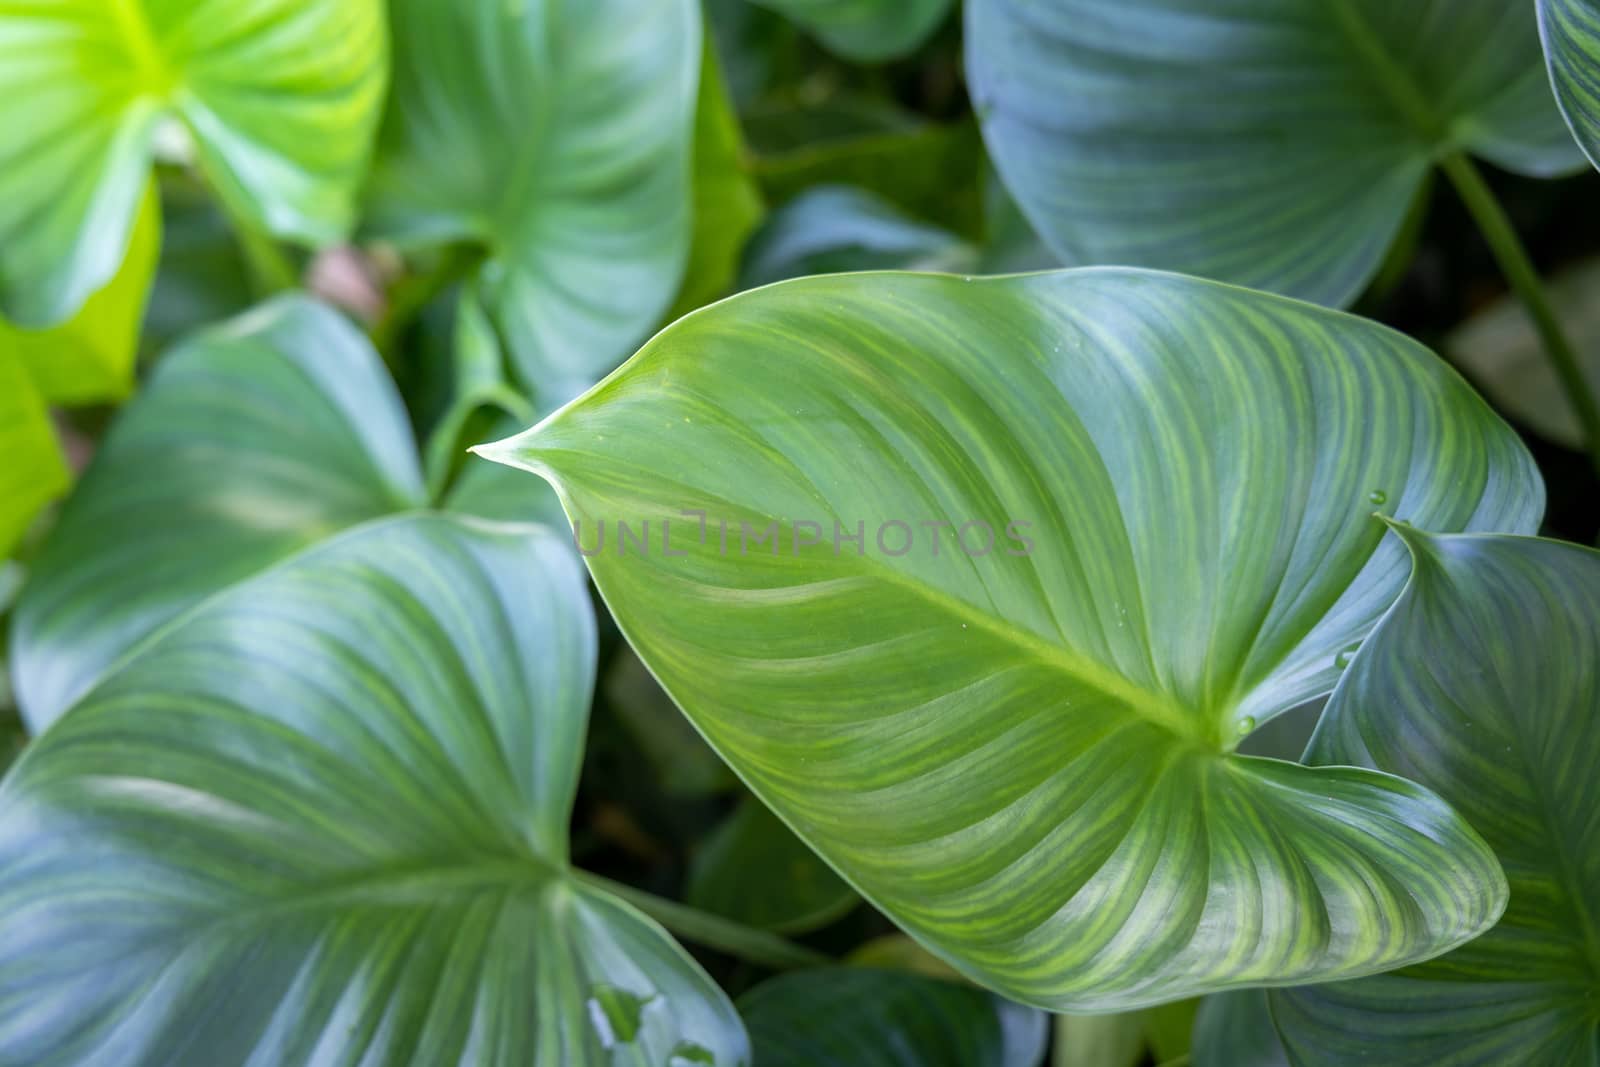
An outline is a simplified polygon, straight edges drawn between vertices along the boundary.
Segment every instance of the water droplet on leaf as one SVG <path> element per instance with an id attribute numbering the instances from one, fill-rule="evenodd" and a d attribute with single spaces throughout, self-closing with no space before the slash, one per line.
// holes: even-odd
<path id="1" fill-rule="evenodd" d="M 636 1038 L 641 1026 L 643 1009 L 655 998 L 654 994 L 641 996 L 619 987 L 601 985 L 593 987 L 591 996 L 587 1003 L 590 1019 L 603 1047 L 609 1050 L 621 1043 L 631 1042 Z"/>
<path id="2" fill-rule="evenodd" d="M 1256 718 L 1252 716 L 1245 716 L 1239 720 L 1237 727 L 1237 732 L 1241 737 L 1247 735 L 1253 731 L 1257 724 Z"/>
<path id="3" fill-rule="evenodd" d="M 711 1051 L 693 1042 L 684 1041 L 677 1044 L 671 1051 L 667 1067 L 692 1067 L 692 1065 L 707 1065 L 707 1067 L 715 1067 L 715 1058 Z"/>
<path id="4" fill-rule="evenodd" d="M 1376 506 L 1380 506 L 1386 503 L 1388 499 L 1387 494 L 1384 490 L 1376 489 L 1369 494 L 1369 498 L 1370 503 Z"/>

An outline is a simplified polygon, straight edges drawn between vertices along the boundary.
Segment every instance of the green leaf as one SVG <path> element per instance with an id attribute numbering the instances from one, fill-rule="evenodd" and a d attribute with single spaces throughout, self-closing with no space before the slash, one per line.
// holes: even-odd
<path id="1" fill-rule="evenodd" d="M 1041 235 L 1067 264 L 1120 263 L 1185 271 L 1339 306 L 1351 302 L 1377 271 L 1434 159 L 1465 149 L 1516 172 L 1548 177 L 1578 163 L 1543 72 L 1532 5 L 1504 0 L 1253 0 L 1197 6 L 1187 0 L 1063 0 L 1046 5 L 1017 0 L 974 0 L 966 6 L 967 69 L 984 136 L 1002 176 Z"/>
<path id="2" fill-rule="evenodd" d="M 846 59 L 868 63 L 892 59 L 914 51 L 941 25 L 952 7 L 954 0 L 755 0 L 761 5 L 780 12 L 804 27 L 831 51 Z"/>
<path id="3" fill-rule="evenodd" d="M 1316 769 L 1230 753 L 1252 727 L 1334 686 L 1339 651 L 1365 636 L 1402 585 L 1404 556 L 1370 517 L 1375 505 L 1443 529 L 1533 530 L 1543 506 L 1542 486 L 1522 445 L 1454 373 L 1413 341 L 1364 321 L 1262 294 L 1170 275 L 1112 268 L 990 279 L 881 273 L 798 279 L 734 297 L 669 326 L 607 381 L 523 436 L 485 451 L 550 478 L 591 554 L 603 519 L 612 539 L 586 562 L 630 643 L 704 735 L 760 797 L 874 905 L 969 976 L 1012 998 L 1054 1010 L 1118 1011 L 1228 987 L 1359 975 L 1429 958 L 1487 929 L 1504 905 L 1504 880 L 1488 847 L 1431 792 L 1366 769 Z"/>
<path id="4" fill-rule="evenodd" d="M 694 133 L 693 184 L 693 232 L 684 280 L 668 318 L 673 320 L 728 293 L 733 288 L 745 242 L 760 224 L 766 210 L 760 190 L 749 173 L 750 162 L 737 117 L 724 80 L 715 48 L 708 38 L 704 46 Z"/>
<path id="5" fill-rule="evenodd" d="M 1507 294 L 1454 330 L 1445 342 L 1444 349 L 1501 409 L 1548 439 L 1577 451 L 1584 448 L 1584 433 L 1522 302 Z M 1549 278 L 1546 289 L 1550 303 L 1578 356 L 1591 388 L 1600 394 L 1600 259 L 1591 259 Z"/>
<path id="6" fill-rule="evenodd" d="M 45 545 L 17 610 L 12 655 L 19 703 L 32 730 L 42 730 L 146 634 L 205 597 L 350 526 L 427 504 L 415 443 L 399 398 L 366 339 L 332 309 L 290 295 L 197 336 L 162 359 L 145 387 L 114 424 Z M 513 488 L 496 517 L 504 517 L 516 500 L 534 512 L 543 495 Z"/>
<path id="7" fill-rule="evenodd" d="M 655 326 L 678 290 L 690 244 L 691 158 L 701 35 L 697 0 L 393 0 L 394 89 L 371 185 L 371 227 L 406 248 L 475 241 L 490 252 L 477 277 L 480 294 L 524 386 L 546 410 L 578 392 L 612 367 Z"/>
<path id="8" fill-rule="evenodd" d="M 872 193 L 848 186 L 822 185 L 807 191 L 773 214 L 748 247 L 740 284 L 748 288 L 803 275 L 877 269 L 961 269 L 976 266 L 977 252 L 946 229 L 914 219 Z"/>
<path id="9" fill-rule="evenodd" d="M 1193 1057 L 1194 1067 L 1288 1067 L 1288 1060 L 1269 1013 L 1267 994 L 1262 990 L 1244 990 L 1219 994 L 1205 998 L 1195 1019 Z"/>
<path id="10" fill-rule="evenodd" d="M 239 1065 L 329 1062 L 580 1065 L 661 1064 L 691 1048 L 705 1065 L 747 1065 L 747 1046 L 731 1003 L 662 929 L 626 904 L 572 877 L 565 843 L 594 673 L 595 631 L 582 573 L 557 537 L 539 528 L 429 515 L 401 517 L 347 534 L 207 601 L 160 631 L 29 748 L 0 789 L 0 1060 L 41 1065 L 98 1063 Z"/>
<path id="11" fill-rule="evenodd" d="M 789 934 L 802 933 L 825 926 L 849 912 L 860 901 L 856 894 L 775 816 L 758 801 L 747 797 L 727 820 L 704 842 L 692 865 L 685 895 L 691 905 L 760 929 Z"/>
<path id="12" fill-rule="evenodd" d="M 51 403 L 69 405 L 120 400 L 132 390 L 143 310 L 152 284 L 161 237 L 161 223 L 157 198 L 153 188 L 146 191 L 125 260 L 110 283 L 92 295 L 73 318 L 58 326 L 40 330 L 19 329 L 0 321 L 0 352 L 15 351 L 39 391 Z"/>
<path id="13" fill-rule="evenodd" d="M 184 124 L 203 172 L 233 212 L 282 237 L 318 244 L 335 241 L 348 229 L 379 113 L 386 71 L 385 29 L 380 0 L 199 0 L 184 3 L 127 0 L 0 0 L 0 98 L 31 101 L 0 126 L 0 310 L 15 323 L 34 328 L 65 321 L 110 280 L 123 262 L 153 159 L 158 128 L 173 117 Z"/>
<path id="14" fill-rule="evenodd" d="M 1434 536 L 1397 526 L 1414 559 L 1413 578 L 1393 610 L 1363 648 L 1333 696 L 1307 753 L 1308 761 L 1384 768 L 1426 784 L 1453 803 L 1494 848 L 1510 880 L 1510 904 L 1498 925 L 1483 937 L 1437 960 L 1387 975 L 1273 996 L 1273 1011 L 1295 1063 L 1340 1064 L 1377 1056 L 1388 1066 L 1600 1063 L 1600 777 L 1600 552 L 1531 538 Z"/>
<path id="15" fill-rule="evenodd" d="M 790 973 L 768 980 L 738 999 L 759 1067 L 1035 1067 L 1043 1061 L 1047 1031 L 1044 1015 L 965 985 L 897 972 L 850 968 L 828 968 Z"/>
<path id="16" fill-rule="evenodd" d="M 1537 0 L 1540 29 L 1550 76 L 1558 102 L 1574 136 L 1591 162 L 1600 168 L 1600 5 L 1594 0 Z"/>
<path id="17" fill-rule="evenodd" d="M 70 483 L 70 473 L 59 447 L 47 406 L 19 357 L 0 347 L 0 455 L 6 458 L 0 465 L 0 561 L 6 558 L 44 506 L 65 492 Z"/>

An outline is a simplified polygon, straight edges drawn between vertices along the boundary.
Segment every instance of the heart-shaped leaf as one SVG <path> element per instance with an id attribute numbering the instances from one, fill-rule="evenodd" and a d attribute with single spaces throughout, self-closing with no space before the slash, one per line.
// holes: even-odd
<path id="1" fill-rule="evenodd" d="M 1047 243 L 1069 264 L 1118 263 L 1181 270 L 1337 305 L 1351 301 L 1377 270 L 1431 164 L 1445 153 L 1470 150 L 1514 171 L 1546 177 L 1579 163 L 1543 72 L 1532 4 L 1494 0 L 1252 0 L 1197 5 L 1189 0 L 1053 0 L 974 0 L 966 6 L 967 68 L 984 135 L 1001 175 Z"/>
<path id="2" fill-rule="evenodd" d="M 1489 849 L 1434 794 L 1368 769 L 1315 769 L 1232 753 L 1253 726 L 1334 686 L 1339 651 L 1364 637 L 1401 587 L 1404 556 L 1370 517 L 1375 506 L 1442 528 L 1532 530 L 1542 509 L 1543 488 L 1522 445 L 1455 374 L 1420 346 L 1379 326 L 1288 300 L 1178 276 L 1126 270 L 1083 270 L 987 279 L 895 273 L 806 278 L 744 294 L 681 319 L 608 380 L 522 437 L 488 448 L 490 456 L 540 472 L 555 483 L 601 591 L 640 657 L 754 791 L 876 906 L 971 977 L 1015 999 L 1062 1011 L 1124 1009 L 1232 986 L 1355 976 L 1431 957 L 1488 928 L 1504 906 L 1504 881 Z"/>
<path id="3" fill-rule="evenodd" d="M 944 19 L 951 9 L 953 0 L 755 0 L 762 5 L 780 12 L 804 27 L 832 52 L 857 62 L 877 62 L 901 56 L 918 48 Z"/>
<path id="4" fill-rule="evenodd" d="M 1434 1065 L 1594 1064 L 1600 1056 L 1600 777 L 1600 552 L 1559 542 L 1509 537 L 1436 537 L 1401 527 L 1415 560 L 1413 577 L 1400 601 L 1358 655 L 1323 716 L 1306 756 L 1313 762 L 1380 767 L 1426 784 L 1451 801 L 1495 849 L 1510 881 L 1510 904 L 1498 925 L 1483 937 L 1440 959 L 1391 974 L 1273 995 L 1273 1010 L 1295 1063 L 1313 1065 L 1377 1059 L 1394 1067 Z"/>
<path id="5" fill-rule="evenodd" d="M 347 527 L 427 504 L 416 446 L 398 395 L 367 340 L 337 313 L 306 298 L 291 295 L 199 335 L 163 358 L 143 391 L 114 424 L 44 547 L 17 608 L 12 653 L 19 706 L 35 732 L 47 725 L 147 633 L 206 596 Z M 537 515 L 540 496 L 512 487 L 500 493 L 498 517 L 506 517 L 519 502 L 526 515 Z"/>
<path id="6" fill-rule="evenodd" d="M 745 1037 L 727 998 L 657 925 L 621 901 L 574 879 L 567 865 L 567 832 L 594 672 L 595 631 L 581 570 L 556 536 L 540 528 L 425 514 L 365 526 L 231 589 L 166 626 L 28 749 L 0 790 L 0 1062 L 38 1064 L 202 1064 L 206 1067 L 309 1063 L 526 1064 L 579 1067 L 687 1062 L 736 1067 L 749 1063 Z"/>
<path id="7" fill-rule="evenodd" d="M 1035 1067 L 1044 1059 L 1048 1026 L 1042 1014 L 971 987 L 916 975 L 873 969 L 829 968 L 790 973 L 768 980 L 740 998 L 738 1005 L 747 1027 L 759 1067 Z"/>
<path id="8" fill-rule="evenodd" d="M 386 68 L 385 30 L 380 0 L 196 0 L 180 3 L 139 0 L 0 0 L 0 97 L 31 104 L 13 108 L 0 128 L 0 311 L 20 325 L 41 327 L 65 320 L 108 281 L 123 261 L 152 160 L 157 129 L 171 117 L 185 124 L 203 172 L 235 213 L 280 236 L 316 244 L 336 240 L 348 228 L 381 105 Z"/>
<path id="9" fill-rule="evenodd" d="M 657 322 L 676 294 L 690 245 L 690 165 L 702 35 L 696 0 L 395 0 L 391 4 L 395 57 L 394 91 L 373 173 L 371 226 L 406 248 L 469 241 L 490 251 L 474 282 L 523 381 L 545 410 L 570 397 L 615 365 Z"/>
<path id="10" fill-rule="evenodd" d="M 1558 101 L 1576 139 L 1591 162 L 1600 168 L 1600 5 L 1594 0 L 1537 0 L 1540 28 L 1550 75 Z"/>
<path id="11" fill-rule="evenodd" d="M 775 816 L 759 802 L 747 797 L 729 818 L 705 841 L 692 866 L 685 895 L 691 905 L 754 927 L 782 933 L 799 933 L 823 927 L 848 912 L 860 901 L 856 894 Z"/>

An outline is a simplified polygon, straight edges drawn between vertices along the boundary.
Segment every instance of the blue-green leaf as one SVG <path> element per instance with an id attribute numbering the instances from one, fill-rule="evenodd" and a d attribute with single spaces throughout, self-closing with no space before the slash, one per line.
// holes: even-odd
<path id="1" fill-rule="evenodd" d="M 1537 0 L 1541 32 L 1550 75 L 1558 101 L 1576 139 L 1592 163 L 1600 167 L 1600 5 L 1593 0 Z"/>
<path id="2" fill-rule="evenodd" d="M 394 89 L 373 174 L 370 225 L 376 233 L 408 247 L 472 241 L 490 252 L 474 281 L 524 386 L 545 410 L 572 396 L 611 368 L 655 326 L 678 290 L 690 244 L 691 159 L 702 31 L 697 0 L 393 0 Z"/>
<path id="3" fill-rule="evenodd" d="M 574 878 L 567 864 L 567 832 L 594 673 L 595 635 L 584 579 L 567 546 L 542 528 L 429 515 L 398 517 L 353 531 L 226 591 L 165 626 L 29 748 L 0 789 L 0 1063 L 221 1067 L 321 1063 L 662 1067 L 688 1049 L 707 1067 L 746 1067 L 747 1043 L 731 1003 L 662 929 L 621 901 Z"/>
<path id="4" fill-rule="evenodd" d="M 1467 149 L 1517 172 L 1547 177 L 1579 163 L 1542 69 L 1533 7 L 1525 0 L 1244 0 L 1196 5 L 1192 0 L 971 0 L 966 7 L 967 69 L 984 134 L 1000 173 L 1041 235 L 1066 264 L 1127 264 L 1185 271 L 1340 306 L 1353 300 L 1378 269 L 1431 165 L 1443 153 Z"/>
<path id="5" fill-rule="evenodd" d="M 1356 657 L 1325 713 L 1306 756 L 1313 763 L 1379 767 L 1425 784 L 1450 800 L 1495 849 L 1510 881 L 1510 903 L 1502 920 L 1482 937 L 1434 961 L 1368 979 L 1273 994 L 1273 1011 L 1295 1063 L 1316 1066 L 1375 1060 L 1394 1067 L 1499 1067 L 1506 1064 L 1600 1064 L 1600 746 L 1600 552 L 1559 542 L 1513 537 L 1435 536 L 1399 527 L 1414 559 L 1414 574 L 1402 598 Z"/>

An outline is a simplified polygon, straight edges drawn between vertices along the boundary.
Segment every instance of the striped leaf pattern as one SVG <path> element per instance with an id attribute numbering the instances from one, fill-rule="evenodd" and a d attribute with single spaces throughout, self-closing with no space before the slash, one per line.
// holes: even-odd
<path id="1" fill-rule="evenodd" d="M 1538 0 L 1538 12 L 1546 59 L 1557 99 L 1575 137 L 1592 163 L 1600 168 L 1600 4 L 1593 0 Z"/>
<path id="2" fill-rule="evenodd" d="M 766 981 L 739 999 L 738 1008 L 746 1023 L 758 1067 L 1038 1067 L 1046 1050 L 1047 1020 L 1042 1014 L 971 987 L 903 972 L 870 969 L 830 968 L 786 974 Z"/>
<path id="3" fill-rule="evenodd" d="M 1600 737 L 1600 552 L 1532 538 L 1432 536 L 1401 527 L 1415 560 L 1413 577 L 1399 603 L 1356 658 L 1325 712 L 1307 755 L 1312 761 L 1384 768 L 1428 785 L 1453 803 L 1494 848 L 1510 880 L 1510 904 L 1500 923 L 1485 936 L 1435 961 L 1375 978 L 1273 994 L 1273 1010 L 1297 1065 L 1379 1062 L 1396 1067 L 1493 1067 L 1512 1064 L 1600 1065 Z"/>
<path id="4" fill-rule="evenodd" d="M 557 536 L 537 527 L 423 514 L 397 517 L 352 531 L 204 602 L 164 628 L 30 747 L 0 788 L 0 1063 L 134 1067 L 243 1067 L 262 1064 L 533 1065 L 540 1067 L 663 1067 L 675 1054 L 708 1067 L 748 1065 L 746 1041 L 731 1003 L 662 929 L 627 905 L 570 877 L 566 839 L 594 674 L 595 629 L 581 568 Z"/>
<path id="5" fill-rule="evenodd" d="M 473 282 L 503 338 L 523 384 L 547 411 L 577 393 L 615 365 L 654 328 L 674 297 L 684 270 L 691 239 L 691 158 L 700 66 L 701 28 L 698 0 L 395 0 L 390 6 L 396 50 L 393 94 L 374 170 L 369 221 L 375 232 L 411 248 L 466 241 L 485 247 L 489 257 Z"/>
<path id="6" fill-rule="evenodd" d="M 338 313 L 309 299 L 290 295 L 199 335 L 166 355 L 140 394 L 114 424 L 47 541 L 17 607 L 12 642 L 12 667 L 19 704 L 31 729 L 42 730 L 147 633 L 210 594 L 352 525 L 428 505 L 416 447 L 399 395 L 366 339 Z M 481 511 L 498 518 L 537 515 L 543 494 L 527 492 L 524 479 L 499 477 L 494 490 L 473 483 L 470 496 L 441 502 L 454 510 Z"/>
<path id="7" fill-rule="evenodd" d="M 1068 264 L 1128 264 L 1185 271 L 1339 306 L 1352 301 L 1378 269 L 1431 163 L 1446 151 L 1468 149 L 1514 171 L 1545 176 L 1578 163 L 1543 72 L 1532 4 L 1505 0 L 1144 0 L 972 0 L 966 6 L 967 68 L 984 135 L 1003 179 L 1047 244 Z"/>
<path id="8" fill-rule="evenodd" d="M 313 244 L 335 241 L 349 228 L 381 106 L 388 61 L 382 0 L 0 0 L 0 97 L 36 103 L 14 111 L 0 127 L 0 314 L 34 327 L 62 322 L 110 279 L 123 259 L 147 179 L 158 128 L 169 115 L 183 120 L 204 174 L 237 214 L 280 236 Z"/>
<path id="9" fill-rule="evenodd" d="M 1232 753 L 1254 726 L 1334 686 L 1341 651 L 1365 636 L 1402 585 L 1405 557 L 1370 516 L 1376 506 L 1445 529 L 1532 530 L 1542 509 L 1543 489 L 1521 444 L 1453 372 L 1415 343 L 1374 325 L 1292 301 L 1178 276 L 1131 270 L 1083 270 L 990 279 L 881 273 L 801 279 L 744 294 L 681 319 L 598 387 L 526 434 L 483 451 L 554 482 L 600 589 L 634 648 L 692 720 L 762 799 L 876 906 L 967 975 L 1014 999 L 1055 1010 L 1119 1010 L 1237 985 L 1349 977 L 1431 957 L 1489 927 L 1504 904 L 1504 881 L 1487 847 L 1434 794 L 1367 769 L 1315 769 Z"/>
<path id="10" fill-rule="evenodd" d="M 915 50 L 933 33 L 951 10 L 954 0 L 755 0 L 762 5 L 780 12 L 805 28 L 831 51 L 844 58 L 867 63 L 893 59 Z"/>

